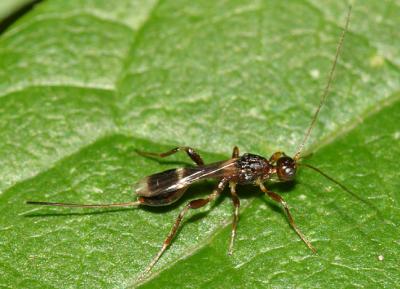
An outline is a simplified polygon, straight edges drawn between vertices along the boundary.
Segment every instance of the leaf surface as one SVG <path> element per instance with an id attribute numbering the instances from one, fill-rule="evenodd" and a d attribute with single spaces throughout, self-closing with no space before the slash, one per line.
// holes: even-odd
<path id="1" fill-rule="evenodd" d="M 42 2 L 7 30 L 0 38 L 0 260 L 0 285 L 6 288 L 178 288 L 288 288 L 395 287 L 399 282 L 399 216 L 400 202 L 397 158 L 400 152 L 398 117 L 400 113 L 398 16 L 400 9 L 394 2 L 362 2 L 354 6 L 350 29 L 338 67 L 332 92 L 323 108 L 307 147 L 314 154 L 304 161 L 316 166 L 346 185 L 372 205 L 368 206 L 312 171 L 300 170 L 295 185 L 268 185 L 287 200 L 298 225 L 318 249 L 318 254 L 312 255 L 291 229 L 281 209 L 252 187 L 240 187 L 241 216 L 234 256 L 227 256 L 232 208 L 228 193 L 206 208 L 191 212 L 172 245 L 154 269 L 153 275 L 139 285 L 137 278 L 159 248 L 179 211 L 189 200 L 207 195 L 215 185 L 212 181 L 196 184 L 174 205 L 162 208 L 95 210 L 29 207 L 23 203 L 28 200 L 92 203 L 133 201 L 132 185 L 142 177 L 170 168 L 190 164 L 185 155 L 178 155 L 159 161 L 138 156 L 134 150 L 164 151 L 177 145 L 189 145 L 198 149 L 207 163 L 230 157 L 232 146 L 238 145 L 241 150 L 267 156 L 278 149 L 293 155 L 309 123 L 323 89 L 347 9 L 346 3 L 334 1 L 323 5 L 317 1 L 292 1 L 289 5 L 278 1 L 173 1 L 167 2 L 145 1 L 60 1 Z"/>

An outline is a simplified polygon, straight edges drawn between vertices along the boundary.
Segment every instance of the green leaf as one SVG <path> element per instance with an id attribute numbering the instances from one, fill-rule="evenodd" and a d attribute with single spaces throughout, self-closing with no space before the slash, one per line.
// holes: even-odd
<path id="1" fill-rule="evenodd" d="M 17 11 L 23 7 L 32 3 L 34 1 L 32 0 L 4 0 L 0 2 L 0 21 L 2 21 L 13 13 Z M 2 24 L 1 22 L 0 25 Z"/>
<path id="2" fill-rule="evenodd" d="M 157 161 L 137 155 L 135 149 L 160 152 L 178 145 L 188 145 L 197 148 L 207 162 L 229 158 L 233 146 L 238 145 L 242 151 L 268 156 L 277 150 L 294 153 L 310 122 L 326 80 L 347 10 L 345 2 L 293 1 L 168 1 L 43 1 L 0 36 L 0 286 L 7 288 L 148 288 L 311 288 L 376 287 L 395 288 L 400 281 L 399 254 L 400 181 L 398 177 L 400 94 L 399 90 L 400 38 L 397 21 L 400 9 L 394 2 L 365 1 L 355 5 L 331 94 L 322 110 L 307 146 L 312 156 L 304 160 L 334 177 L 372 205 L 367 205 L 312 171 L 301 169 L 295 184 L 266 184 L 286 199 L 298 225 L 319 251 L 313 255 L 290 227 L 281 208 L 250 186 L 239 187 L 241 213 L 234 256 L 227 256 L 232 208 L 228 191 L 212 205 L 190 213 L 168 251 L 164 254 L 149 277 L 140 284 L 137 279 L 159 249 L 179 212 L 188 201 L 209 194 L 216 183 L 208 181 L 193 185 L 181 200 L 169 207 L 134 209 L 92 210 L 27 206 L 25 200 L 91 203 L 121 202 L 135 200 L 131 185 L 146 175 L 191 163 L 184 154 Z"/>

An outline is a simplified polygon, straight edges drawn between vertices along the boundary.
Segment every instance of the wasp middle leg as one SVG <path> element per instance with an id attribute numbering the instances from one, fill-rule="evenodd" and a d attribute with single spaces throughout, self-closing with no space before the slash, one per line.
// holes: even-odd
<path id="1" fill-rule="evenodd" d="M 231 255 L 233 254 L 233 250 L 236 234 L 237 226 L 239 218 L 239 215 L 240 201 L 236 192 L 236 185 L 238 185 L 234 182 L 230 182 L 229 184 L 231 193 L 231 196 L 234 208 L 232 225 L 231 236 L 230 242 L 228 250 L 228 254 Z M 232 153 L 232 158 L 239 158 L 239 147 L 235 146 Z"/>
<path id="2" fill-rule="evenodd" d="M 232 225 L 231 236 L 230 242 L 228 250 L 228 254 L 231 255 L 233 254 L 233 250 L 236 234 L 237 226 L 239 218 L 239 215 L 240 201 L 236 193 L 236 183 L 232 182 L 229 183 L 230 186 L 232 202 L 233 202 L 234 210 Z"/>
<path id="3" fill-rule="evenodd" d="M 193 200 L 188 203 L 182 210 L 175 221 L 175 222 L 168 235 L 164 241 L 162 246 L 158 253 L 152 260 L 144 272 L 144 274 L 149 273 L 165 251 L 169 246 L 177 231 L 180 225 L 182 220 L 189 209 L 196 209 L 200 208 L 204 206 L 221 194 L 221 193 L 225 187 L 229 180 L 224 177 L 218 184 L 211 194 L 206 197 L 207 198 Z"/>
<path id="4" fill-rule="evenodd" d="M 239 156 L 239 149 L 236 145 L 233 149 L 232 156 L 232 158 L 238 158 Z"/>
<path id="5" fill-rule="evenodd" d="M 138 153 L 145 156 L 150 156 L 163 158 L 171 155 L 176 153 L 180 151 L 185 151 L 190 158 L 199 166 L 204 164 L 204 162 L 200 155 L 196 152 L 193 148 L 184 146 L 186 147 L 177 147 L 163 153 L 159 153 L 147 152 L 137 150 Z"/>

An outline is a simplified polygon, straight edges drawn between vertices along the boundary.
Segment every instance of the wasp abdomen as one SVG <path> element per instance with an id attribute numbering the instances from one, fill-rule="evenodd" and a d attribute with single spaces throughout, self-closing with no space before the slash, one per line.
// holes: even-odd
<path id="1" fill-rule="evenodd" d="M 166 193 L 151 197 L 140 197 L 139 200 L 141 204 L 149 206 L 165 206 L 171 204 L 180 199 L 185 192 L 187 188 L 186 187 L 179 190 L 174 191 Z"/>
<path id="2" fill-rule="evenodd" d="M 160 173 L 154 174 L 144 178 L 138 182 L 135 186 L 135 191 L 137 195 L 145 197 L 153 197 L 163 195 L 170 192 L 181 188 L 185 186 L 185 184 L 181 182 L 181 186 L 179 185 L 182 178 L 190 174 L 191 168 L 181 168 L 177 169 L 171 169 Z"/>

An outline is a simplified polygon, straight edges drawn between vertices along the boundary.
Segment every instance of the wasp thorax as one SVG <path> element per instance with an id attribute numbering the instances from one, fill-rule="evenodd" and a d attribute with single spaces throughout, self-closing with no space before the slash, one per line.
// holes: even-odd
<path id="1" fill-rule="evenodd" d="M 276 166 L 278 178 L 283 181 L 288 181 L 294 179 L 296 172 L 296 162 L 291 158 L 287 156 L 283 156 L 278 159 L 277 162 Z"/>

